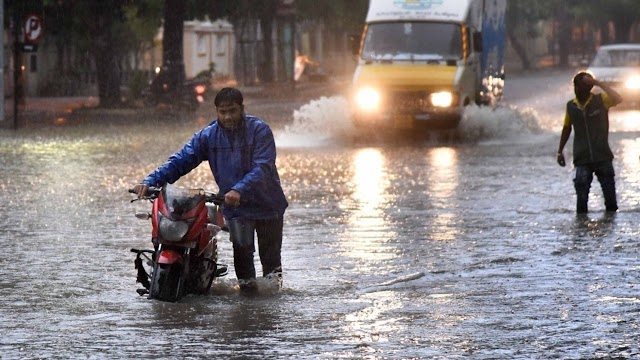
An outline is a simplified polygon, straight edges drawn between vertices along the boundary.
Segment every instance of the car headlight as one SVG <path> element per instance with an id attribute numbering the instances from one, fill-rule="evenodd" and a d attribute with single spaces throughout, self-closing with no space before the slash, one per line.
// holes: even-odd
<path id="1" fill-rule="evenodd" d="M 432 93 L 430 96 L 430 100 L 432 105 L 436 107 L 449 107 L 452 105 L 453 101 L 453 97 L 452 93 L 447 91 L 442 91 L 444 92 L 440 92 Z"/>
<path id="2" fill-rule="evenodd" d="M 355 97 L 355 101 L 358 107 L 362 110 L 371 111 L 375 111 L 379 109 L 381 98 L 380 93 L 376 89 L 372 88 L 363 88 L 358 90 Z"/>
<path id="3" fill-rule="evenodd" d="M 625 82 L 625 87 L 629 89 L 640 89 L 640 76 L 636 75 L 632 76 Z"/>

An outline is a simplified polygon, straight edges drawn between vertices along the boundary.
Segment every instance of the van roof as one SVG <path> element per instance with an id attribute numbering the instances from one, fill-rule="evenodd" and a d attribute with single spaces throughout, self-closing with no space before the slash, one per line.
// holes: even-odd
<path id="1" fill-rule="evenodd" d="M 440 21 L 463 22 L 466 20 L 470 5 L 474 0 L 417 0 L 370 0 L 369 8 L 366 19 L 367 23 L 374 22 L 394 21 L 403 20 L 426 21 Z"/>

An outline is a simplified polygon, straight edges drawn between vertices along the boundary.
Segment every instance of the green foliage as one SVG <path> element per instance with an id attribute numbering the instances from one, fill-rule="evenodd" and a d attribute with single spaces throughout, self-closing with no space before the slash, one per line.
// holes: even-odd
<path id="1" fill-rule="evenodd" d="M 535 37 L 538 33 L 536 25 L 539 21 L 550 19 L 557 11 L 562 4 L 556 0 L 539 0 L 535 1 L 525 0 L 507 0 L 506 26 L 508 30 L 516 32 L 523 32 L 527 34 L 531 37 Z"/>
<path id="2" fill-rule="evenodd" d="M 133 99 L 137 99 L 141 98 L 142 93 L 145 88 L 149 86 L 148 78 L 146 73 L 142 71 L 134 71 L 128 85 L 130 93 L 130 97 Z"/>
<path id="3" fill-rule="evenodd" d="M 359 31 L 364 23 L 368 9 L 369 0 L 318 1 L 320 0 L 296 0 L 297 14 L 299 19 L 308 20 L 322 20 L 331 27 L 337 27 L 349 29 L 352 31 Z"/>
<path id="4" fill-rule="evenodd" d="M 142 42 L 152 44 L 153 40 L 162 24 L 162 6 L 163 2 L 159 0 L 147 0 L 145 1 L 136 1 L 135 4 L 126 4 L 123 9 L 125 21 L 129 42 L 134 44 Z"/>
<path id="5" fill-rule="evenodd" d="M 369 0 L 295 0 L 296 16 L 298 20 L 323 20 L 328 26 L 357 30 L 361 29 L 365 19 Z M 241 20 L 252 19 L 275 18 L 278 0 L 201 0 L 188 2 L 188 18 L 202 19 L 206 16 L 212 20 L 225 18 L 234 23 Z"/>

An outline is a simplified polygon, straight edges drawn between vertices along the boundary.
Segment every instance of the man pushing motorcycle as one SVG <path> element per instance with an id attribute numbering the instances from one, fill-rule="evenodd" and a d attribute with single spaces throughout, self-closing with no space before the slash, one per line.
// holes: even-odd
<path id="1" fill-rule="evenodd" d="M 283 233 L 283 216 L 288 204 L 280 183 L 279 175 L 276 166 L 276 147 L 271 128 L 260 118 L 245 114 L 242 94 L 238 89 L 228 87 L 220 90 L 214 99 L 217 115 L 217 119 L 194 135 L 184 146 L 134 188 L 135 193 L 140 197 L 145 196 L 149 186 L 161 186 L 167 183 L 173 183 L 191 171 L 204 161 L 208 161 L 215 180 L 225 199 L 223 211 L 229 230 L 230 239 L 233 244 L 234 266 L 241 293 L 249 296 L 257 294 L 258 289 L 254 264 L 254 233 L 257 234 L 259 255 L 264 277 L 277 281 L 278 286 L 282 286 L 281 248 Z"/>

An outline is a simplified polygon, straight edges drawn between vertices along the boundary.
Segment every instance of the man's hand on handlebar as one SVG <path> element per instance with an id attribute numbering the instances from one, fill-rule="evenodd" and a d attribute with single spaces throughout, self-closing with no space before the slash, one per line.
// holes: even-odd
<path id="1" fill-rule="evenodd" d="M 138 184 L 134 186 L 133 191 L 135 193 L 138 195 L 138 199 L 142 198 L 143 197 L 147 194 L 149 187 L 148 185 L 144 184 Z"/>
<path id="2" fill-rule="evenodd" d="M 231 190 L 224 195 L 225 199 L 225 204 L 229 206 L 236 207 L 240 206 L 240 199 L 241 195 L 238 191 L 234 190 Z"/>

